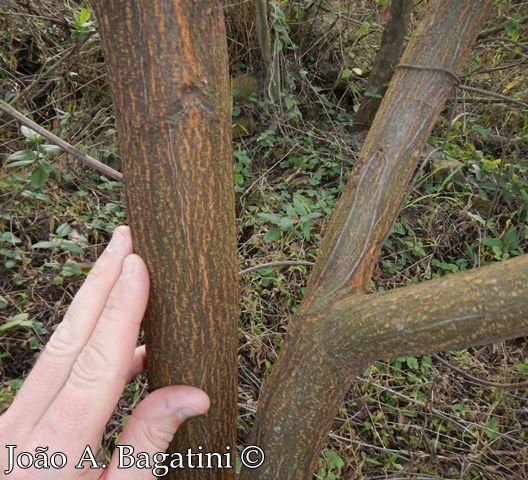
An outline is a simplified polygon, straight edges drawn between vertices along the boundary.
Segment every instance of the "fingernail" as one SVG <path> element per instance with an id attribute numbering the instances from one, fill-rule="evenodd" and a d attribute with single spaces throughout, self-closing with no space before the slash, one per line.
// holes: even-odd
<path id="1" fill-rule="evenodd" d="M 177 415 L 183 420 L 185 420 L 189 418 L 197 416 L 202 415 L 205 413 L 198 410 L 193 407 L 188 406 L 183 408 L 178 411 Z"/>
<path id="2" fill-rule="evenodd" d="M 122 270 L 120 277 L 122 279 L 126 279 L 132 276 L 135 270 L 135 263 L 130 257 L 126 257 L 124 260 Z"/>
<path id="3" fill-rule="evenodd" d="M 111 251 L 116 251 L 121 249 L 125 245 L 126 239 L 118 230 L 114 231 L 114 232 L 110 242 L 107 247 L 107 250 L 113 252 Z"/>

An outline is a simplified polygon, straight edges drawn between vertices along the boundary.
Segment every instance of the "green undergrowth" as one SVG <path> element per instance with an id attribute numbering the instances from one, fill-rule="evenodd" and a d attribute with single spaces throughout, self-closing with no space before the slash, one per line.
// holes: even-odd
<path id="1" fill-rule="evenodd" d="M 319 79 L 334 30 L 325 31 L 318 48 L 306 49 L 307 37 L 301 35 L 312 13 L 293 2 L 273 2 L 284 80 L 280 109 L 263 98 L 258 73 L 232 84 L 234 186 L 236 201 L 240 280 L 239 369 L 239 443 L 247 443 L 261 385 L 275 361 L 290 318 L 297 310 L 330 216 L 354 166 L 364 137 L 349 133 L 364 84 L 358 72 L 370 69 L 381 29 L 382 1 L 370 8 L 352 1 L 359 22 L 340 46 L 345 54 L 333 52 L 340 89 L 332 89 Z M 406 357 L 376 363 L 359 376 L 337 414 L 314 479 L 524 479 L 527 475 L 528 417 L 526 411 L 528 367 L 526 338 L 434 356 Z M 423 153 L 406 200 L 383 247 L 370 287 L 373 292 L 403 287 L 521 255 L 528 249 L 528 112 L 518 105 L 461 92 L 448 104 Z M 116 226 L 127 222 L 121 185 L 81 166 L 34 133 L 5 117 L 0 136 L 0 411 L 7 407 Z M 118 144 L 110 97 L 94 19 L 88 4 L 70 1 L 59 7 L 48 0 L 25 5 L 7 1 L 0 17 L 0 79 L 5 100 L 49 130 L 98 159 L 119 168 Z M 496 2 L 496 14 L 505 27 L 480 40 L 461 77 L 467 84 L 526 103 L 526 26 L 516 2 Z M 128 414 L 148 390 L 144 377 L 129 385 L 104 436 L 104 449 L 108 455 Z M 251 70 L 256 60 L 252 49 L 243 50 L 237 17 L 228 18 L 232 79 Z M 344 28 L 337 19 L 331 28 Z"/>

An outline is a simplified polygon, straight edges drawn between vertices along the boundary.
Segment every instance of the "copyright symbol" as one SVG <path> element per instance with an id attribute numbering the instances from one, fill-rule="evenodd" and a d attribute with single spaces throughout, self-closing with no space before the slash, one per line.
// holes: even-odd
<path id="1" fill-rule="evenodd" d="M 265 459 L 265 455 L 263 450 L 256 446 L 247 446 L 241 451 L 240 455 L 240 459 L 243 465 L 248 468 L 253 469 L 260 467 L 263 463 Z"/>

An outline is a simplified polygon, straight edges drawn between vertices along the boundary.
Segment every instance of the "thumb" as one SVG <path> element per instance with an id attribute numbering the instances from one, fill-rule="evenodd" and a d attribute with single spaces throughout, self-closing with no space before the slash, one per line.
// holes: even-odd
<path id="1" fill-rule="evenodd" d="M 114 480 L 125 479 L 129 480 L 152 479 L 152 469 L 124 468 L 120 463 L 119 453 L 122 451 L 133 456 L 140 452 L 146 452 L 153 463 L 152 457 L 156 453 L 166 451 L 178 427 L 188 418 L 206 413 L 210 405 L 210 400 L 206 393 L 198 388 L 189 386 L 170 386 L 156 390 L 148 395 L 135 409 L 125 426 L 118 445 L 123 447 L 115 450 L 105 477 Z M 131 463 L 132 459 L 129 455 L 125 460 L 126 465 Z"/>

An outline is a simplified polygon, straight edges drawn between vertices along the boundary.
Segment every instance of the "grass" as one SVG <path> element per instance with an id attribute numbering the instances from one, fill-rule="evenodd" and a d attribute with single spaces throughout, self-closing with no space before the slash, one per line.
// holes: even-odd
<path id="1" fill-rule="evenodd" d="M 240 270 L 266 263 L 315 259 L 327 221 L 352 169 L 362 140 L 348 133 L 363 80 L 346 74 L 346 90 L 335 91 L 322 81 L 322 65 L 330 59 L 337 70 L 369 70 L 380 34 L 381 1 L 370 8 L 349 1 L 354 20 L 347 28 L 331 11 L 324 18 L 331 23 L 323 29 L 312 11 L 295 10 L 293 2 L 284 3 L 281 59 L 285 74 L 282 112 L 276 112 L 256 90 L 233 96 L 234 123 L 252 126 L 240 130 L 233 144 Z M 528 471 L 527 340 L 522 339 L 435 356 L 403 357 L 371 366 L 357 381 L 337 415 L 315 477 L 322 479 L 525 479 Z M 374 291 L 392 289 L 523 254 L 528 246 L 528 169 L 525 160 L 528 149 L 528 112 L 517 104 L 469 91 L 460 91 L 457 100 L 452 100 L 430 140 L 421 168 L 417 171 L 406 202 L 381 253 L 371 286 Z M 45 142 L 34 138 L 4 114 L 0 138 L 1 167 L 0 194 L 0 412 L 7 407 L 116 225 L 127 222 L 121 185 L 79 165 L 71 157 L 41 149 Z M 39 2 L 4 2 L 0 18 L 0 80 L 5 100 L 76 147 L 113 166 L 119 166 L 118 145 L 109 90 L 97 36 L 88 4 L 75 0 L 60 4 L 46 0 Z M 239 327 L 239 442 L 244 444 L 252 424 L 260 386 L 274 362 L 289 319 L 300 303 L 311 266 L 300 264 L 257 269 L 241 277 L 241 317 Z M 496 1 L 495 17 L 487 29 L 504 22 L 505 28 L 481 37 L 461 77 L 465 84 L 526 103 L 526 24 L 521 22 L 522 4 Z M 251 12 L 228 17 L 232 75 L 255 69 L 259 61 L 250 32 Z M 146 380 L 142 377 L 128 387 L 104 435 L 105 451 L 111 450 L 121 424 L 146 391 Z M 307 28 L 320 28 L 318 46 L 307 49 Z"/>

